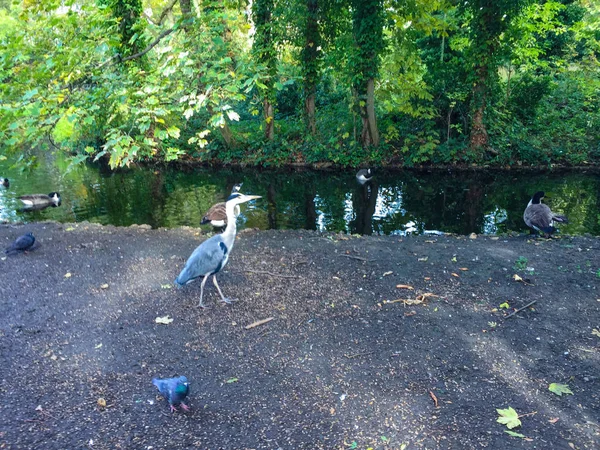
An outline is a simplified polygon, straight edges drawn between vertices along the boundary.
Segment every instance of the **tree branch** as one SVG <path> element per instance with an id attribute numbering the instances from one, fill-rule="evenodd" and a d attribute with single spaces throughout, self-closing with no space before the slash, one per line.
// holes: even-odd
<path id="1" fill-rule="evenodd" d="M 138 58 L 142 56 L 147 53 L 154 47 L 165 37 L 172 33 L 176 28 L 171 28 L 164 31 L 151 43 L 143 50 L 135 54 L 122 59 L 122 62 L 124 62 Z"/>

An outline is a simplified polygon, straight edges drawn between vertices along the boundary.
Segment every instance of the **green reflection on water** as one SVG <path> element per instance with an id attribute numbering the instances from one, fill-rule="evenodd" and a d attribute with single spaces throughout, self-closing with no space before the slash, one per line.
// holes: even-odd
<path id="1" fill-rule="evenodd" d="M 357 185 L 353 171 L 326 172 L 304 171 L 264 171 L 249 169 L 218 169 L 176 170 L 172 168 L 138 168 L 114 172 L 103 171 L 96 165 L 80 165 L 67 172 L 68 162 L 63 156 L 40 155 L 40 167 L 28 174 L 10 168 L 9 161 L 0 161 L 0 176 L 10 178 L 11 186 L 0 191 L 0 219 L 13 222 L 24 221 L 54 220 L 63 222 L 86 221 L 123 226 L 134 224 L 148 224 L 154 227 L 199 226 L 200 220 L 211 205 L 224 200 L 235 183 L 243 182 L 243 193 L 262 195 L 262 199 L 242 207 L 242 214 L 238 221 L 239 228 L 280 229 L 295 229 L 302 228 L 364 234 L 398 234 L 442 231 L 463 234 L 526 231 L 521 214 L 532 194 L 539 189 L 546 192 L 545 201 L 552 209 L 567 215 L 571 223 L 560 227 L 562 234 L 600 234 L 600 186 L 598 176 L 592 173 L 443 172 L 378 171 L 372 183 L 364 186 Z M 62 195 L 62 206 L 35 212 L 20 212 L 19 195 L 57 191 Z"/>

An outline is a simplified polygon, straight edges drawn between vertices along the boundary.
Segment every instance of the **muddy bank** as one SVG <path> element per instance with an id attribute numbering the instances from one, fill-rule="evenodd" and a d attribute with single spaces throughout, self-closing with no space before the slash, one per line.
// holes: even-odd
<path id="1" fill-rule="evenodd" d="M 206 310 L 198 308 L 199 282 L 178 290 L 171 285 L 192 250 L 205 238 L 192 228 L 150 230 L 144 227 L 117 228 L 86 224 L 0 225 L 0 241 L 5 247 L 17 236 L 31 230 L 39 242 L 34 251 L 0 260 L 0 448 L 267 449 L 365 448 L 384 449 L 490 448 L 589 449 L 600 447 L 600 336 L 593 329 L 600 330 L 600 239 L 582 237 L 537 241 L 524 237 L 357 237 L 302 231 L 247 231 L 239 235 L 231 257 L 219 280 L 225 295 L 239 299 L 234 305 L 223 305 L 210 282 L 205 291 Z M 191 382 L 190 413 L 172 413 L 151 382 L 154 376 L 186 375 Z M 508 436 L 495 410 L 510 407 L 522 415 L 519 431 L 526 439 Z M 574 394 L 560 397 L 547 390 L 550 383 L 567 384 Z M 271 317 L 272 321 L 246 330 L 246 325 Z M 168 315 L 174 320 L 166 326 L 154 319 Z M 507 318 L 510 313 L 534 301 L 533 305 Z"/>

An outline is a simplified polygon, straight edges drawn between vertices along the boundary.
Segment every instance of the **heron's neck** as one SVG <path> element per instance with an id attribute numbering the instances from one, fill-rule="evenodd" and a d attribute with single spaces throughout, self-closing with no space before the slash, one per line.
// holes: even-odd
<path id="1" fill-rule="evenodd" d="M 232 246 L 235 240 L 236 230 L 237 232 L 235 208 L 237 205 L 227 202 L 226 207 L 227 224 L 222 236 L 223 240 L 225 241 L 228 247 Z"/>

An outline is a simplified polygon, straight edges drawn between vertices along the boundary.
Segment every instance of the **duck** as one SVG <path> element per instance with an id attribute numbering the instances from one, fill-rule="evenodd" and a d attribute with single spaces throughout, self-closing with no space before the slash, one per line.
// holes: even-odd
<path id="1" fill-rule="evenodd" d="M 43 209 L 49 207 L 49 206 L 56 207 L 61 205 L 61 195 L 57 192 L 52 192 L 47 195 L 45 194 L 35 194 L 20 196 L 19 199 L 24 205 L 25 209 Z"/>
<path id="2" fill-rule="evenodd" d="M 7 178 L 0 177 L 0 187 L 8 188 L 10 185 L 9 179 Z"/>
<path id="3" fill-rule="evenodd" d="M 357 181 L 361 184 L 364 184 L 372 179 L 372 170 L 369 168 L 365 169 L 362 169 L 357 172 L 356 177 Z"/>
<path id="4" fill-rule="evenodd" d="M 222 202 L 214 205 L 209 209 L 203 217 L 200 223 L 202 224 L 206 224 L 210 223 L 213 227 L 220 228 L 227 226 L 226 202 Z M 231 193 L 232 194 L 238 193 L 241 189 L 243 183 L 238 183 L 233 186 Z M 240 209 L 239 205 L 235 205 L 234 213 L 236 218 L 240 213 Z"/>
<path id="5" fill-rule="evenodd" d="M 568 223 L 568 220 L 566 216 L 553 213 L 549 207 L 541 202 L 545 195 L 544 191 L 538 191 L 533 195 L 526 208 L 523 215 L 523 219 L 527 226 L 535 230 L 543 233 L 546 238 L 548 238 L 558 230 L 553 226 L 555 222 Z"/>

